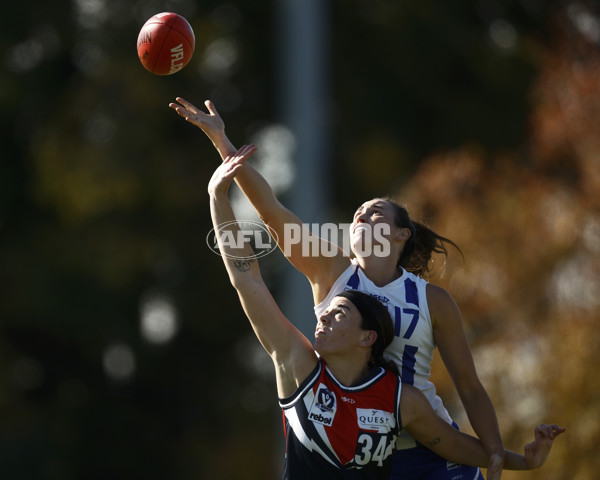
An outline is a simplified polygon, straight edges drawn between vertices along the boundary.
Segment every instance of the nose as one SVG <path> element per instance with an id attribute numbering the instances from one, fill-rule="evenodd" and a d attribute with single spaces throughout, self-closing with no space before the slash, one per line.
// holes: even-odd
<path id="1" fill-rule="evenodd" d="M 366 212 L 361 212 L 363 213 L 358 214 L 355 219 L 355 223 L 366 223 Z"/>

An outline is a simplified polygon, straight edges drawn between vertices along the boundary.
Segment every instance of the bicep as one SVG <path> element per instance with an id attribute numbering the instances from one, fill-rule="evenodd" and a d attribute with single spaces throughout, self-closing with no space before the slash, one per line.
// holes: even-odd
<path id="1" fill-rule="evenodd" d="M 449 293 L 440 287 L 428 285 L 428 302 L 434 328 L 434 338 L 442 359 L 460 395 L 462 396 L 472 390 L 479 388 L 481 384 L 478 378 L 470 346 L 465 333 L 459 308 Z"/>
<path id="2" fill-rule="evenodd" d="M 478 439 L 460 432 L 443 420 L 437 415 L 424 395 L 417 388 L 403 384 L 401 400 L 401 414 L 404 422 L 403 426 L 417 441 L 443 458 L 456 463 L 477 466 L 486 466 L 488 457 L 482 444 Z"/>

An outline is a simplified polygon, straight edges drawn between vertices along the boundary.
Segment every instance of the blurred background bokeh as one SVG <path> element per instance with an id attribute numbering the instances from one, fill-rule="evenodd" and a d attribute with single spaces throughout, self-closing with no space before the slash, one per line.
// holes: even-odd
<path id="1" fill-rule="evenodd" d="M 256 142 L 262 150 L 255 161 L 275 183 L 284 204 L 295 183 L 298 143 L 284 70 L 293 36 L 281 10 L 304 1 L 144 0 L 27 0 L 4 5 L 5 19 L 0 34 L 0 479 L 277 479 L 281 474 L 283 433 L 270 364 L 250 330 L 219 260 L 204 243 L 211 226 L 205 188 L 219 157 L 201 131 L 183 121 L 166 105 L 179 95 L 199 105 L 210 97 L 220 110 L 234 145 Z M 592 1 L 496 0 L 453 1 L 325 0 L 318 2 L 322 82 L 313 120 L 319 127 L 326 201 L 309 221 L 349 222 L 356 207 L 373 196 L 389 194 L 406 204 L 414 217 L 457 242 L 465 254 L 435 259 L 434 281 L 449 289 L 461 308 L 479 374 L 495 405 L 506 447 L 519 450 L 539 422 L 554 422 L 567 427 L 543 470 L 523 473 L 505 472 L 503 479 L 596 480 L 600 469 L 600 313 L 600 8 Z M 137 33 L 147 18 L 162 11 L 174 11 L 188 18 L 196 33 L 196 51 L 190 64 L 175 76 L 157 77 L 144 70 L 136 56 Z M 468 421 L 442 363 L 436 362 L 433 375 L 440 394 L 463 429 L 469 430 Z M 263 271 L 276 296 L 284 295 L 286 260 L 274 253 L 263 260 Z"/>

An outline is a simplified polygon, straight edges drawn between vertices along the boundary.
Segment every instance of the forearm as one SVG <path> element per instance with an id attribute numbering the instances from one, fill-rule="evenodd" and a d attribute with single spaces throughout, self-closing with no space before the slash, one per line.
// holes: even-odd
<path id="1" fill-rule="evenodd" d="M 223 161 L 227 156 L 234 154 L 237 150 L 226 135 L 224 130 L 214 133 L 207 133 L 207 135 L 212 142 L 215 148 Z"/>
<path id="2" fill-rule="evenodd" d="M 504 465 L 504 469 L 509 470 L 528 470 L 533 469 L 527 463 L 525 456 L 521 454 L 507 450 L 505 450 Z"/>
<path id="3" fill-rule="evenodd" d="M 210 209 L 215 235 L 217 239 L 219 250 L 232 284 L 237 288 L 245 281 L 249 281 L 253 277 L 260 276 L 259 269 L 253 258 L 254 252 L 247 242 L 230 241 L 230 239 L 235 240 L 239 238 L 239 227 L 235 221 L 235 217 L 226 193 L 210 194 Z"/>
<path id="4" fill-rule="evenodd" d="M 489 457 L 494 454 L 504 456 L 504 448 L 494 407 L 485 389 L 481 386 L 472 395 L 465 395 L 461 398 L 470 422 L 475 432 L 486 450 Z"/>
<path id="5" fill-rule="evenodd" d="M 246 164 L 236 176 L 235 181 L 256 210 L 260 217 L 265 220 L 274 219 L 281 215 L 286 209 L 281 205 L 275 196 L 270 185 L 262 175 L 251 164 Z M 234 154 L 237 150 L 226 135 L 224 129 L 219 131 L 206 133 L 223 161 L 229 155 Z"/>
<path id="6" fill-rule="evenodd" d="M 487 468 L 489 459 L 488 455 L 481 441 L 475 437 L 457 432 L 459 435 L 451 437 L 450 446 L 448 443 L 432 446 L 426 445 L 441 456 L 455 463 Z M 502 450 L 502 455 L 504 458 L 504 469 L 509 470 L 529 470 L 534 468 L 528 464 L 524 455 L 508 450 Z"/>

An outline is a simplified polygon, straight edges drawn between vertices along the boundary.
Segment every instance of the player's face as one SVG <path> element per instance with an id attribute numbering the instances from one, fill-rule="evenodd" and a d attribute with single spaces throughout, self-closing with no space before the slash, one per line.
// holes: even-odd
<path id="1" fill-rule="evenodd" d="M 358 256 L 360 251 L 369 253 L 368 245 L 374 245 L 381 244 L 381 239 L 391 239 L 399 228 L 395 223 L 395 213 L 392 205 L 384 200 L 380 199 L 376 199 L 366 202 L 358 208 L 354 215 L 350 230 L 351 243 L 353 252 Z"/>
<path id="2" fill-rule="evenodd" d="M 329 305 L 324 315 L 320 317 L 317 323 L 315 334 L 315 350 L 326 359 L 326 354 L 350 353 L 358 344 L 365 331 L 361 327 L 362 319 L 358 310 L 351 301 L 343 297 L 335 297 Z"/>

